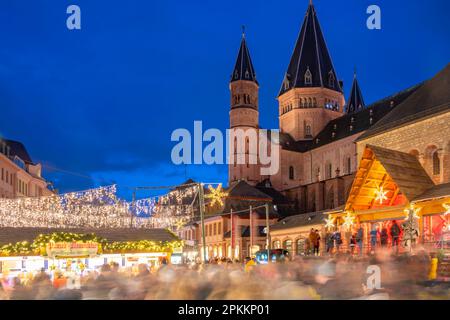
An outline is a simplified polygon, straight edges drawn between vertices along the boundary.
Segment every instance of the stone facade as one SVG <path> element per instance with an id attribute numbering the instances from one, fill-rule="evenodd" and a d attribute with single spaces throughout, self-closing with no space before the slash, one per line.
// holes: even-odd
<path id="1" fill-rule="evenodd" d="M 406 125 L 365 139 L 357 142 L 357 151 L 360 156 L 366 145 L 369 144 L 416 155 L 426 171 L 436 184 L 438 184 L 450 182 L 450 111 L 442 114 Z"/>

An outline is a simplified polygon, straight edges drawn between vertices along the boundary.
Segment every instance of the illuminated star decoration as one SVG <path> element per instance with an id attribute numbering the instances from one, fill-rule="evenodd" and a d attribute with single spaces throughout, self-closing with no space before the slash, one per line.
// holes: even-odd
<path id="1" fill-rule="evenodd" d="M 418 212 L 422 209 L 420 208 L 414 208 L 413 204 L 412 206 L 411 204 L 409 207 L 404 210 L 404 211 L 406 214 L 406 219 L 404 220 L 409 220 L 410 216 L 411 217 L 415 220 L 416 219 L 420 219 L 419 215 L 418 217 Z"/>
<path id="2" fill-rule="evenodd" d="M 221 207 L 223 204 L 222 198 L 228 196 L 228 193 L 224 192 L 222 189 L 222 184 L 219 184 L 217 188 L 215 189 L 210 185 L 209 184 L 208 188 L 210 192 L 209 194 L 205 195 L 205 198 L 212 199 L 210 203 L 211 206 L 214 206 L 217 202 Z"/>
<path id="3" fill-rule="evenodd" d="M 380 204 L 382 204 L 384 200 L 386 200 L 388 199 L 386 195 L 389 192 L 383 190 L 383 187 L 380 187 L 376 192 L 375 201 L 379 201 Z"/>
<path id="4" fill-rule="evenodd" d="M 185 223 L 184 219 L 178 219 L 174 222 L 174 226 L 176 227 L 176 230 L 178 230 L 182 228 L 185 224 Z"/>
<path id="5" fill-rule="evenodd" d="M 446 212 L 444 214 L 446 217 L 449 213 L 450 215 L 450 204 L 443 204 L 441 205 L 445 208 Z"/>
<path id="6" fill-rule="evenodd" d="M 344 220 L 343 226 L 347 228 L 350 228 L 354 223 L 354 221 L 355 217 L 349 212 L 347 212 L 347 215 L 343 218 Z"/>
<path id="7" fill-rule="evenodd" d="M 325 223 L 325 228 L 331 229 L 332 228 L 336 225 L 334 225 L 334 220 L 336 220 L 331 217 L 327 218 L 329 219 L 325 218 L 324 220 L 326 224 Z"/>

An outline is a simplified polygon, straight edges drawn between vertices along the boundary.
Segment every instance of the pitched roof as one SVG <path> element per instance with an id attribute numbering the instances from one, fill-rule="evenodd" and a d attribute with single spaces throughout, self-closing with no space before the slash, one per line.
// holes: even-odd
<path id="1" fill-rule="evenodd" d="M 342 91 L 323 35 L 320 26 L 313 3 L 310 2 L 304 18 L 303 24 L 300 32 L 284 79 L 279 94 L 279 96 L 293 88 L 314 87 L 325 87 L 342 93 Z M 311 76 L 311 85 L 305 81 L 305 75 L 309 72 Z"/>
<path id="2" fill-rule="evenodd" d="M 245 34 L 243 33 L 240 47 L 235 65 L 231 78 L 230 82 L 242 80 L 252 81 L 258 83 L 256 79 L 256 74 L 252 62 L 248 48 L 246 43 Z"/>
<path id="3" fill-rule="evenodd" d="M 347 105 L 346 106 L 346 113 L 353 113 L 361 110 L 365 108 L 365 105 L 361 90 L 359 86 L 359 84 L 356 77 L 356 73 L 355 72 L 350 94 Z"/>
<path id="4" fill-rule="evenodd" d="M 442 184 L 436 185 L 427 190 L 423 193 L 413 199 L 413 201 L 419 201 L 431 199 L 436 198 L 446 197 L 450 197 L 450 183 L 444 183 L 446 184 Z"/>
<path id="5" fill-rule="evenodd" d="M 305 213 L 287 217 L 281 220 L 275 224 L 270 227 L 270 231 L 273 231 L 293 228 L 303 226 L 323 224 L 325 216 L 322 211 L 321 212 Z"/>
<path id="6" fill-rule="evenodd" d="M 24 162 L 32 164 L 33 162 L 25 147 L 21 142 L 12 140 L 6 140 L 5 138 L 4 142 L 10 147 L 10 154 L 12 157 L 16 156 L 23 160 Z"/>
<path id="7" fill-rule="evenodd" d="M 41 234 L 50 234 L 56 232 L 67 232 L 83 234 L 88 234 L 93 233 L 98 236 L 104 238 L 109 242 L 139 241 L 139 240 L 162 241 L 174 241 L 179 239 L 166 229 L 123 228 L 119 229 L 105 229 L 83 228 L 24 228 L 2 227 L 0 229 L 0 244 L 5 244 L 25 241 L 32 242 L 35 238 Z"/>
<path id="8" fill-rule="evenodd" d="M 252 186 L 245 181 L 243 180 L 239 180 L 231 185 L 227 192 L 228 192 L 228 198 L 237 198 L 244 199 L 246 198 L 250 200 L 272 200 L 271 197 L 259 190 L 255 187 Z"/>
<path id="9" fill-rule="evenodd" d="M 444 112 L 448 112 L 450 109 L 450 63 L 447 66 L 432 78 L 424 83 L 411 95 L 391 112 L 370 129 L 361 136 L 358 140 L 362 140 L 369 137 L 391 130 L 400 126 L 426 118 L 430 116 Z"/>
<path id="10" fill-rule="evenodd" d="M 387 114 L 397 107 L 402 102 L 421 86 L 417 85 L 384 98 L 373 103 L 365 108 L 354 113 L 344 115 L 329 122 L 316 136 L 312 141 L 291 143 L 291 145 L 303 144 L 301 148 L 299 148 L 301 152 L 314 149 L 346 137 L 359 133 L 368 129 L 375 124 Z"/>

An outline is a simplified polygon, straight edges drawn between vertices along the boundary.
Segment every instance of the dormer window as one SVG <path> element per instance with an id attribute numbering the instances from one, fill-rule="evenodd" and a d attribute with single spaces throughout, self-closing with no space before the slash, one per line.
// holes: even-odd
<path id="1" fill-rule="evenodd" d="M 337 128 L 337 124 L 336 125 L 335 123 L 333 127 L 335 131 Z"/>
<path id="2" fill-rule="evenodd" d="M 336 133 L 334 132 L 332 132 L 332 138 L 335 138 Z"/>
<path id="3" fill-rule="evenodd" d="M 354 121 L 354 117 L 351 117 L 351 123 L 355 122 Z"/>
<path id="4" fill-rule="evenodd" d="M 332 71 L 329 72 L 329 77 L 328 81 L 329 83 L 329 87 L 334 88 L 335 80 L 335 79 L 334 75 Z"/>
<path id="5" fill-rule="evenodd" d="M 353 131 L 353 125 L 350 125 L 349 129 L 351 130 L 349 131 Z"/>
<path id="6" fill-rule="evenodd" d="M 289 82 L 288 77 L 286 74 L 285 77 L 283 81 L 283 84 L 284 90 L 288 90 L 289 88 Z"/>
<path id="7" fill-rule="evenodd" d="M 316 142 L 317 145 L 320 141 L 319 138 L 316 138 L 315 142 Z"/>
<path id="8" fill-rule="evenodd" d="M 373 119 L 371 116 L 369 120 L 370 125 L 374 124 L 373 123 Z"/>
<path id="9" fill-rule="evenodd" d="M 248 79 L 249 79 L 249 73 L 247 69 L 245 73 L 245 78 Z"/>
<path id="10" fill-rule="evenodd" d="M 235 69 L 234 75 L 234 79 L 238 79 L 239 75 L 238 71 L 236 70 Z"/>
<path id="11" fill-rule="evenodd" d="M 369 113 L 372 117 L 373 113 L 373 111 L 374 110 L 370 109 Z"/>
<path id="12" fill-rule="evenodd" d="M 305 85 L 311 85 L 312 83 L 312 75 L 309 69 L 309 67 L 308 67 L 305 73 Z"/>

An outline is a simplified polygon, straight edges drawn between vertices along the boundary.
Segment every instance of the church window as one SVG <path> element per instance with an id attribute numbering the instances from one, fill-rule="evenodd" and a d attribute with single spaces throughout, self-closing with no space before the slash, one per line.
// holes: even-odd
<path id="1" fill-rule="evenodd" d="M 303 106 L 303 100 L 304 99 L 300 98 L 299 103 L 299 107 L 302 108 L 303 108 L 304 104 Z"/>
<path id="2" fill-rule="evenodd" d="M 325 171 L 326 177 L 326 179 L 330 179 L 332 176 L 332 165 L 331 163 L 327 163 L 326 168 L 326 173 Z"/>
<path id="3" fill-rule="evenodd" d="M 308 98 L 308 107 L 311 108 L 312 106 L 312 99 L 310 98 Z"/>
<path id="4" fill-rule="evenodd" d="M 316 98 L 313 98 L 313 107 L 317 107 L 317 102 Z"/>
<path id="5" fill-rule="evenodd" d="M 291 166 L 289 168 L 289 179 L 292 180 L 294 179 L 294 168 L 295 167 Z"/>
<path id="6" fill-rule="evenodd" d="M 312 133 L 311 135 L 311 127 L 308 123 L 305 127 L 305 137 L 311 137 Z"/>
<path id="7" fill-rule="evenodd" d="M 334 75 L 332 71 L 330 71 L 329 74 L 329 87 L 334 88 L 334 86 L 335 80 Z"/>
<path id="8" fill-rule="evenodd" d="M 312 75 L 309 69 L 309 67 L 308 67 L 305 73 L 305 85 L 311 85 L 312 83 Z"/>
<path id="9" fill-rule="evenodd" d="M 437 149 L 433 154 L 432 161 L 433 159 L 433 175 L 439 175 L 440 173 L 440 160 Z"/>

